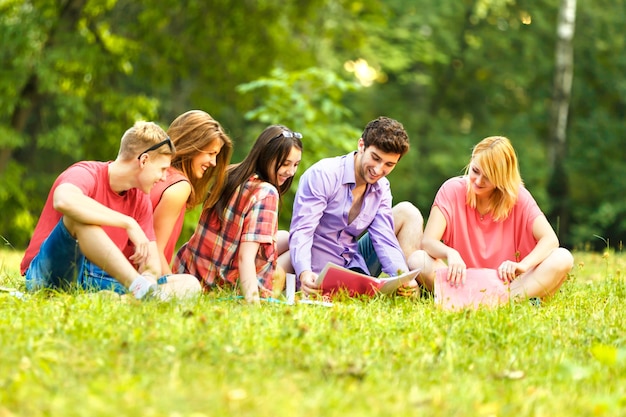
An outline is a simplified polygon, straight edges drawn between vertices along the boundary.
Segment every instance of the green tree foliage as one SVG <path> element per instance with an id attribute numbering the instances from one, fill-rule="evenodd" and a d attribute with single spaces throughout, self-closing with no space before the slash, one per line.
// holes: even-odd
<path id="1" fill-rule="evenodd" d="M 525 182 L 547 214 L 553 207 L 563 205 L 571 212 L 572 228 L 559 231 L 562 242 L 572 247 L 593 240 L 593 234 L 610 236 L 613 242 L 620 242 L 626 231 L 622 214 L 625 206 L 613 197 L 624 189 L 621 158 L 623 154 L 623 86 L 619 72 L 624 70 L 623 41 L 619 27 L 624 10 L 624 2 L 600 4 L 584 2 L 579 6 L 575 43 L 575 77 L 568 134 L 569 150 L 565 166 L 558 167 L 560 174 L 570 179 L 559 182 L 573 184 L 571 194 L 548 192 L 549 164 L 547 152 L 549 136 L 549 113 L 553 87 L 556 25 L 559 2 L 554 0 L 532 1 L 448 1 L 411 4 L 401 1 L 388 1 L 385 17 L 389 30 L 380 29 L 378 10 L 370 16 L 365 9 L 358 19 L 377 39 L 361 52 L 381 74 L 382 81 L 359 94 L 349 105 L 357 114 L 373 116 L 386 113 L 403 121 L 412 139 L 413 149 L 391 175 L 396 200 L 408 199 L 414 202 L 427 214 L 437 187 L 449 176 L 460 174 L 470 155 L 471 146 L 487 135 L 501 134 L 510 137 L 517 149 Z M 553 225 L 559 230 L 559 219 L 552 218 Z M 411 36 L 402 37 L 405 29 Z"/>
<path id="2" fill-rule="evenodd" d="M 614 246 L 620 246 L 626 236 L 626 202 L 624 195 L 626 184 L 626 126 L 623 119 L 626 112 L 626 81 L 623 76 L 626 71 L 626 41 L 623 36 L 626 1 L 612 2 L 602 0 L 593 2 L 581 2 L 577 17 L 573 98 L 569 138 L 570 144 L 566 168 L 570 174 L 572 223 L 572 241 L 585 242 L 592 240 L 593 234 L 602 236 Z M 603 242 L 597 239 L 593 242 L 598 249 L 604 246 Z"/>
<path id="3" fill-rule="evenodd" d="M 0 124 L 2 128 L 0 159 L 0 209 L 3 213 L 2 235 L 18 247 L 26 244 L 54 176 L 76 159 L 112 156 L 123 130 L 138 118 L 154 118 L 157 103 L 142 92 L 136 93 L 111 88 L 126 78 L 125 68 L 132 50 L 126 41 L 107 31 L 103 19 L 114 2 L 96 1 L 58 1 L 37 0 L 2 2 L 0 14 L 0 36 L 3 40 L 1 50 L 3 67 L 0 79 Z"/>
<path id="4" fill-rule="evenodd" d="M 533 8 L 531 13 L 522 3 L 474 1 L 433 3 L 430 8 L 394 1 L 389 4 L 396 9 L 392 16 L 414 36 L 403 39 L 392 32 L 379 34 L 393 38 L 382 44 L 386 50 L 395 47 L 407 51 L 398 55 L 412 58 L 406 62 L 383 59 L 379 64 L 388 81 L 367 91 L 369 100 L 361 101 L 371 115 L 393 109 L 393 116 L 403 121 L 411 135 L 413 149 L 392 175 L 396 197 L 413 200 L 427 213 L 437 188 L 447 177 L 460 174 L 468 159 L 472 145 L 487 135 L 501 134 L 509 136 L 520 152 L 524 177 L 541 204 L 547 201 L 540 182 L 545 176 L 541 161 L 545 160 L 544 134 L 537 129 L 546 129 L 545 112 L 551 89 L 551 59 L 534 62 L 533 54 L 552 56 L 551 46 L 544 41 L 552 36 L 554 7 Z"/>
<path id="5" fill-rule="evenodd" d="M 243 94 L 252 94 L 259 101 L 258 106 L 244 114 L 246 119 L 261 122 L 261 128 L 270 124 L 284 124 L 305 134 L 304 143 L 307 150 L 303 157 L 302 165 L 305 168 L 322 158 L 355 149 L 361 131 L 346 122 L 352 115 L 352 111 L 342 104 L 343 97 L 348 93 L 359 89 L 359 84 L 339 78 L 335 72 L 314 67 L 298 71 L 287 72 L 281 69 L 272 70 L 271 77 L 260 79 L 238 86 L 237 90 Z"/>
<path id="6" fill-rule="evenodd" d="M 11 64 L 2 67 L 0 75 L 0 131 L 3 137 L 0 141 L 0 209 L 3 213 L 1 234 L 15 246 L 22 247 L 27 243 L 49 188 L 57 174 L 74 161 L 81 159 L 114 159 L 121 134 L 137 119 L 157 120 L 165 127 L 175 116 L 193 107 L 206 109 L 233 130 L 235 139 L 243 136 L 242 115 L 254 98 L 235 94 L 235 85 L 268 74 L 279 56 L 291 68 L 311 61 L 313 55 L 303 43 L 295 16 L 315 9 L 319 1 L 298 2 L 286 7 L 274 1 L 241 2 L 217 1 L 205 2 L 86 0 L 29 0 L 3 2 L 0 6 L 0 36 L 3 40 L 1 61 Z"/>
<path id="7" fill-rule="evenodd" d="M 304 152 L 299 170 L 291 190 L 283 199 L 281 213 L 281 227 L 288 228 L 292 213 L 291 209 L 299 175 L 312 164 L 322 158 L 346 153 L 355 149 L 361 132 L 346 121 L 352 117 L 352 112 L 341 104 L 345 94 L 359 89 L 358 84 L 341 79 L 334 72 L 317 68 L 310 68 L 300 71 L 286 72 L 280 69 L 274 70 L 269 78 L 263 78 L 238 86 L 238 92 L 245 94 L 251 94 L 259 99 L 258 106 L 245 114 L 246 119 L 260 122 L 259 132 L 266 126 L 272 124 L 282 124 L 302 133 Z"/>
<path id="8" fill-rule="evenodd" d="M 297 0 L 293 1 L 167 0 L 10 0 L 0 3 L 0 158 L 0 209 L 3 213 L 0 233 L 18 248 L 26 243 L 54 176 L 76 159 L 113 159 L 122 132 L 138 118 L 156 120 L 166 127 L 175 116 L 191 108 L 205 109 L 224 125 L 235 141 L 235 161 L 241 158 L 264 124 L 281 122 L 305 134 L 305 168 L 316 158 L 340 153 L 345 139 L 352 148 L 355 134 L 370 120 L 382 114 L 401 120 L 411 136 L 412 148 L 391 175 L 395 200 L 413 200 L 427 216 L 435 192 L 444 179 L 462 172 L 474 144 L 487 135 L 502 134 L 510 137 L 519 153 L 523 179 L 546 213 L 559 204 L 570 210 L 570 230 L 560 230 L 563 242 L 571 246 L 595 240 L 596 234 L 618 243 L 626 233 L 626 204 L 619 201 L 624 189 L 624 74 L 626 67 L 623 32 L 624 1 L 579 1 L 574 49 L 574 81 L 568 131 L 567 159 L 560 169 L 571 187 L 567 200 L 553 201 L 548 182 L 549 114 L 553 84 L 558 0 L 429 0 L 417 2 L 404 0 Z M 360 80 L 364 88 L 352 89 L 349 77 Z"/>

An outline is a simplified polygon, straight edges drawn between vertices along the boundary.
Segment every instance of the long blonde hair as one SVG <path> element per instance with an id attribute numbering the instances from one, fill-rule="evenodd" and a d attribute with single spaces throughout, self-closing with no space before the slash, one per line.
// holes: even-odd
<path id="1" fill-rule="evenodd" d="M 471 161 L 465 168 L 465 175 L 468 176 L 471 163 L 473 162 L 479 165 L 484 174 L 496 188 L 490 197 L 489 206 L 492 211 L 493 220 L 498 221 L 506 219 L 509 215 L 517 200 L 519 189 L 523 184 L 520 173 L 516 153 L 509 139 L 503 136 L 492 136 L 484 139 L 473 148 Z M 472 189 L 470 182 L 468 182 L 466 203 L 472 208 L 476 208 L 476 196 Z"/>

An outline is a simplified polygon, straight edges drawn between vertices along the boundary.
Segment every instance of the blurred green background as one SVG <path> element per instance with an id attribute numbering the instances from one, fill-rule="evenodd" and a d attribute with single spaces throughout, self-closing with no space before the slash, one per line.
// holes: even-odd
<path id="1" fill-rule="evenodd" d="M 559 44 L 559 13 L 569 1 L 461 0 L 236 0 L 63 0 L 0 1 L 0 232 L 5 244 L 21 249 L 27 244 L 50 187 L 57 175 L 74 161 L 83 159 L 114 160 L 122 133 L 138 119 L 153 120 L 165 128 L 179 114 L 191 109 L 203 109 L 220 121 L 235 142 L 234 162 L 241 161 L 264 126 L 278 122 L 304 134 L 305 151 L 298 176 L 316 160 L 354 150 L 361 131 L 370 120 L 384 114 L 402 122 L 410 135 L 411 149 L 390 176 L 395 202 L 410 200 L 427 216 L 436 191 L 446 178 L 462 173 L 474 144 L 490 134 L 510 137 L 520 157 L 522 177 L 555 228 L 564 246 L 581 249 L 620 246 L 626 231 L 626 166 L 623 162 L 626 155 L 626 62 L 624 28 L 625 0 L 578 0 L 575 11 L 575 34 L 570 44 Z M 557 52 L 572 47 L 573 80 L 570 94 L 558 93 Z M 555 133 L 554 103 L 564 103 L 569 115 L 561 136 Z M 295 185 L 281 207 L 281 227 L 288 228 Z M 198 212 L 189 213 L 181 240 L 190 237 Z"/>

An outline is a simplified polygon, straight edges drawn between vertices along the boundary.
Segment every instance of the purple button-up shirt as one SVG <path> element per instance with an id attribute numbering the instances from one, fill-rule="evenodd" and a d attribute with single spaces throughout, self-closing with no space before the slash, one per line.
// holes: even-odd
<path id="1" fill-rule="evenodd" d="M 352 190 L 356 187 L 354 160 L 355 152 L 346 155 L 320 160 L 302 174 L 294 202 L 289 244 L 292 264 L 297 275 L 307 270 L 319 273 L 328 261 L 347 268 L 358 267 L 365 271 L 369 270 L 364 259 L 358 251 L 358 239 L 363 232 L 368 231 L 374 248 L 381 263 L 383 272 L 395 276 L 399 270 L 408 271 L 406 262 L 394 232 L 392 209 L 392 197 L 388 178 L 382 178 L 374 184 L 367 185 L 363 198 L 361 210 L 357 217 L 348 225 L 348 218 L 353 199 Z"/>

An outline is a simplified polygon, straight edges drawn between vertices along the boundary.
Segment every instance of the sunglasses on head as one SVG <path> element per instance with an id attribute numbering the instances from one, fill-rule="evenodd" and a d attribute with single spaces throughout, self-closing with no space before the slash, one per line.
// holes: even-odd
<path id="1" fill-rule="evenodd" d="M 168 136 L 166 139 L 152 146 L 140 153 L 137 159 L 140 159 L 142 155 L 149 152 L 157 149 L 166 144 L 170 147 L 170 151 L 174 152 L 174 147 L 172 142 L 170 138 Z"/>
<path id="2" fill-rule="evenodd" d="M 272 141 L 282 136 L 282 137 L 289 138 L 294 137 L 300 139 L 303 137 L 301 133 L 298 132 L 284 131 L 278 135 L 269 140 Z"/>

